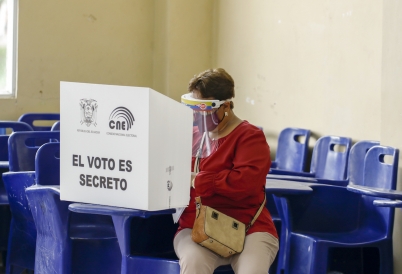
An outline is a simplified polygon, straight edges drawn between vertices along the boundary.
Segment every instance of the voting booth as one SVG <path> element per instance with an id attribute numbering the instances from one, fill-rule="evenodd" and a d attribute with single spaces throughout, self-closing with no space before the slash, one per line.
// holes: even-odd
<path id="1" fill-rule="evenodd" d="M 61 138 L 60 167 L 60 198 L 67 201 L 89 203 L 146 210 L 159 210 L 171 208 L 184 207 L 188 205 L 190 196 L 192 128 L 193 118 L 191 109 L 172 99 L 149 88 L 66 82 L 60 82 L 60 89 Z"/>

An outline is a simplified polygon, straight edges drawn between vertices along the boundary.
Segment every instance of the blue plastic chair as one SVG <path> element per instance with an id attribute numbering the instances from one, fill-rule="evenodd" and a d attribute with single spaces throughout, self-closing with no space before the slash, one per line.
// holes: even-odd
<path id="1" fill-rule="evenodd" d="M 318 139 L 313 150 L 312 160 L 310 168 L 310 172 L 304 172 L 282 171 L 280 175 L 274 174 L 268 174 L 267 178 L 273 178 L 283 180 L 292 180 L 296 181 L 334 185 L 341 186 L 346 186 L 348 182 L 347 177 L 347 171 L 348 159 L 351 143 L 351 138 L 334 136 L 325 136 Z M 287 260 L 289 251 L 288 236 L 290 232 L 288 231 L 287 218 L 283 220 L 282 216 L 286 213 L 280 213 L 287 210 L 287 206 L 277 200 L 277 197 L 273 196 L 276 207 L 276 211 L 269 198 L 267 204 L 269 212 L 273 212 L 273 218 L 275 225 L 279 228 L 280 244 L 280 249 L 277 258 L 277 273 L 283 273 L 288 264 Z M 339 150 L 336 149 L 343 148 L 343 151 Z M 309 178 L 313 176 L 315 178 Z"/>
<path id="2" fill-rule="evenodd" d="M 48 186 L 34 185 L 26 189 L 26 193 L 35 223 L 37 231 L 35 262 L 35 273 L 41 273 L 45 274 L 56 273 L 60 274 L 79 273 L 120 273 L 121 263 L 121 255 L 118 244 L 112 221 L 109 216 L 103 216 L 89 215 L 79 216 L 68 211 L 68 205 L 72 202 L 64 201 L 60 201 L 60 190 L 58 186 Z"/>
<path id="3" fill-rule="evenodd" d="M 319 138 L 314 146 L 310 168 L 310 172 L 301 172 L 283 171 L 281 175 L 269 174 L 268 173 L 267 178 L 281 179 L 282 175 L 284 180 L 289 180 L 293 175 L 293 180 L 300 181 L 299 177 L 315 177 L 311 182 L 315 182 L 335 185 L 346 186 L 348 182 L 347 177 L 347 169 L 349 152 L 351 147 L 351 138 L 347 137 L 329 136 L 324 136 Z"/>
<path id="4" fill-rule="evenodd" d="M 12 121 L 0 121 L 0 129 L 4 129 L 4 133 L 6 129 L 11 129 L 12 132 L 25 131 L 33 131 L 32 127 L 26 123 L 22 122 Z M 0 135 L 0 161 L 8 161 L 8 141 L 9 135 Z"/>
<path id="5" fill-rule="evenodd" d="M 364 164 L 364 160 L 368 150 L 374 146 L 380 145 L 379 141 L 366 140 L 362 140 L 355 143 L 350 150 L 348 162 L 348 176 L 347 176 L 349 183 L 361 185 L 363 184 Z"/>
<path id="6" fill-rule="evenodd" d="M 35 171 L 27 171 L 25 172 L 7 172 L 3 174 L 3 180 L 7 191 L 10 208 L 12 215 L 9 234 L 6 264 L 6 274 L 13 273 L 20 273 L 25 269 L 33 270 L 34 266 L 36 231 L 34 222 L 25 195 L 25 189 L 30 186 L 35 184 Z"/>
<path id="7" fill-rule="evenodd" d="M 21 116 L 18 120 L 18 121 L 22 121 L 28 123 L 34 130 L 35 131 L 50 131 L 55 121 L 59 121 L 60 119 L 60 114 L 58 113 L 26 113 Z M 40 146 L 46 143 L 50 141 L 46 139 L 39 139 L 38 137 L 33 145 Z M 48 125 L 35 125 L 37 124 L 35 123 L 40 121 L 45 122 L 45 124 L 50 124 Z"/>
<path id="8" fill-rule="evenodd" d="M 128 274 L 132 273 L 141 274 L 145 274 L 149 273 L 158 274 L 180 274 L 180 268 L 179 263 L 173 248 L 173 241 L 177 226 L 173 221 L 171 214 L 175 210 L 147 211 L 106 206 L 85 204 L 70 204 L 69 209 L 74 212 L 81 213 L 107 215 L 112 216 L 122 255 L 121 266 L 121 274 Z M 214 274 L 234 274 L 230 266 L 222 266 L 215 270 Z"/>
<path id="9" fill-rule="evenodd" d="M 272 162 L 269 174 L 284 175 L 291 173 L 293 175 L 302 172 L 304 172 L 304 176 L 310 176 L 309 172 L 305 174 L 304 170 L 308 151 L 308 147 L 310 135 L 310 130 L 290 127 L 282 130 L 279 135 L 275 161 Z M 275 203 L 273 195 L 267 192 L 266 195 L 266 206 L 270 213 L 280 238 L 281 230 L 281 221 L 276 204 Z M 278 264 L 279 256 L 277 256 L 271 267 L 272 272 L 276 270 Z"/>
<path id="10" fill-rule="evenodd" d="M 340 181 L 347 179 L 347 168 L 349 152 L 351 147 L 351 138 L 346 137 L 330 136 L 325 136 L 318 139 L 313 150 L 313 152 L 310 170 L 311 173 L 315 174 L 314 178 L 320 179 Z M 337 148 L 343 148 L 343 151 L 336 151 Z"/>
<path id="11" fill-rule="evenodd" d="M 310 135 L 310 130 L 306 129 L 297 128 L 293 128 L 289 127 L 282 130 L 279 135 L 275 161 L 272 162 L 270 173 L 273 174 L 287 174 L 283 171 L 299 172 L 303 172 L 305 167 L 308 151 L 308 147 Z M 299 139 L 305 138 L 303 142 Z"/>
<path id="12" fill-rule="evenodd" d="M 35 125 L 36 120 L 37 121 L 59 121 L 60 119 L 60 114 L 58 113 L 28 113 L 21 115 L 18 120 L 18 121 L 27 123 L 28 124 L 35 130 L 33 131 L 50 131 L 52 126 L 39 126 Z"/>
<path id="13" fill-rule="evenodd" d="M 5 191 L 4 186 L 1 175 L 9 170 L 9 166 L 8 143 L 9 135 L 0 135 L 0 205 L 8 205 L 8 200 L 7 195 Z M 10 128 L 13 132 L 24 131 L 33 131 L 33 129 L 27 124 L 23 122 L 11 121 L 0 121 L 0 128 L 5 130 Z M 0 239 L 0 250 L 2 246 Z M 0 218 L 0 223 L 3 223 L 1 219 Z M 0 216 L 4 216 L 2 213 Z M 0 231 L 0 235 L 2 235 L 1 233 Z"/>
<path id="14" fill-rule="evenodd" d="M 0 135 L 0 250 L 3 254 L 5 260 L 5 253 L 7 249 L 7 243 L 9 234 L 9 230 L 11 219 L 11 214 L 10 209 L 8 203 L 8 199 L 7 195 L 2 178 L 2 173 L 9 171 L 8 152 L 8 143 L 9 135 L 7 135 L 7 129 L 11 129 L 11 132 L 24 131 L 33 131 L 33 129 L 27 124 L 23 122 L 11 121 L 0 121 L 0 130 L 3 135 Z"/>
<path id="15" fill-rule="evenodd" d="M 334 270 L 350 274 L 350 270 L 330 269 L 334 265 L 330 255 L 340 248 L 352 249 L 371 247 L 378 251 L 380 261 L 378 273 L 393 273 L 392 252 L 392 234 L 394 218 L 393 208 L 380 208 L 373 205 L 373 200 L 377 198 L 350 192 L 346 188 L 322 184 L 311 185 L 314 191 L 311 195 L 297 196 L 284 195 L 276 199 L 286 210 L 280 211 L 281 218 L 287 220 L 282 224 L 287 226 L 288 233 L 288 249 L 285 255 L 287 262 L 283 273 L 311 274 L 324 273 Z M 397 173 L 399 150 L 391 147 L 373 146 L 366 154 L 364 162 L 363 182 L 365 186 L 389 189 L 395 189 Z M 391 155 L 393 159 L 391 164 L 383 163 L 384 155 Z"/>
<path id="16" fill-rule="evenodd" d="M 9 170 L 14 172 L 19 171 L 35 171 L 35 157 L 36 153 L 40 146 L 34 145 L 37 139 L 46 140 L 60 140 L 60 131 L 34 131 L 32 132 L 15 132 L 11 134 L 8 141 L 9 153 Z"/>
<path id="17" fill-rule="evenodd" d="M 60 143 L 48 143 L 39 148 L 35 161 L 36 185 L 26 188 L 26 195 L 31 209 L 37 232 L 35 260 L 35 273 L 41 273 L 45 274 L 56 273 L 119 273 L 121 265 L 121 256 L 112 220 L 109 216 L 92 215 L 71 213 L 68 209 L 69 201 L 60 201 L 60 191 L 59 187 L 60 177 Z"/>
<path id="18" fill-rule="evenodd" d="M 36 230 L 26 198 L 25 193 L 25 189 L 30 186 L 35 184 L 35 159 L 36 153 L 39 147 L 35 146 L 30 146 L 30 139 L 34 142 L 36 138 L 47 139 L 60 139 L 60 132 L 39 132 L 31 131 L 29 132 L 13 132 L 8 139 L 9 149 L 9 168 L 10 172 L 3 173 L 3 179 L 8 198 L 10 208 L 12 216 L 8 240 L 6 271 L 8 273 L 19 273 L 24 269 L 34 269 Z"/>
<path id="19" fill-rule="evenodd" d="M 348 174 L 347 179 L 338 181 L 334 180 L 329 181 L 331 185 L 339 185 L 341 186 L 346 185 L 349 181 L 350 178 L 353 181 L 359 180 L 362 181 L 363 179 L 363 175 L 364 159 L 368 150 L 375 145 L 379 145 L 379 141 L 368 141 L 360 141 L 353 145 L 351 149 L 350 148 L 349 158 L 347 162 L 347 167 Z M 274 222 L 276 226 L 280 228 L 280 255 L 277 256 L 278 262 L 278 274 L 285 269 L 287 263 L 285 258 L 287 258 L 285 249 L 287 248 L 288 244 L 287 245 L 289 232 L 286 225 L 282 226 L 281 221 L 279 210 L 281 210 L 286 210 L 279 208 L 281 206 L 281 203 L 276 201 L 277 197 L 273 196 L 273 201 L 270 202 L 275 204 L 278 209 L 273 208 L 272 204 L 269 210 L 274 212 L 273 217 Z M 323 179 L 317 179 L 314 183 L 326 183 L 327 181 Z M 294 180 L 301 181 L 301 177 L 297 178 L 293 177 Z M 345 158 L 342 158 L 342 162 L 345 162 Z M 287 178 L 291 180 L 292 176 Z M 281 235 L 285 235 L 282 238 Z"/>

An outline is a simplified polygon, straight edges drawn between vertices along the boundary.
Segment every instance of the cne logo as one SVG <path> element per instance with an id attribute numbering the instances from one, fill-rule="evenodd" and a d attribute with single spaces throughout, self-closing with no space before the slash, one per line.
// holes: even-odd
<path id="1" fill-rule="evenodd" d="M 110 129 L 120 130 L 124 130 L 128 131 L 133 125 L 135 120 L 133 115 L 130 110 L 124 107 L 116 107 L 111 113 L 109 119 L 109 125 Z"/>
<path id="2" fill-rule="evenodd" d="M 90 99 L 81 99 L 80 102 L 81 122 L 80 120 L 81 125 L 85 123 L 88 127 L 93 124 L 96 128 L 97 122 L 96 124 L 97 115 L 97 111 L 98 105 L 96 100 Z"/>

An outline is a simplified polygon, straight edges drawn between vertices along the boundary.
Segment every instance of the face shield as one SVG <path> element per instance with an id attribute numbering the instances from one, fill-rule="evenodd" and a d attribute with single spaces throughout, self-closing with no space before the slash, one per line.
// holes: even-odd
<path id="1" fill-rule="evenodd" d="M 216 112 L 222 104 L 228 101 L 231 101 L 231 99 L 225 100 L 204 100 L 196 99 L 192 97 L 192 93 L 187 93 L 189 94 L 184 94 L 181 98 L 181 102 L 193 110 L 193 156 L 199 158 L 204 158 L 209 156 L 214 149 L 213 143 L 209 136 L 209 132 L 215 130 L 219 123 L 222 121 L 223 117 L 218 117 Z"/>

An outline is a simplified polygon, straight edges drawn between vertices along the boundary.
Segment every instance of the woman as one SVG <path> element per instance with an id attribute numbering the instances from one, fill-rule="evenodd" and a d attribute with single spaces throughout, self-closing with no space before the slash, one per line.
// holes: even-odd
<path id="1" fill-rule="evenodd" d="M 269 147 L 262 131 L 249 123 L 237 117 L 233 112 L 234 82 L 232 78 L 224 69 L 219 68 L 204 71 L 190 80 L 188 89 L 190 93 L 183 96 L 181 101 L 195 110 L 194 115 L 195 121 L 193 147 L 194 156 L 192 160 L 192 166 L 194 173 L 190 195 L 191 199 L 189 205 L 184 211 L 179 220 L 179 228 L 174 240 L 175 251 L 180 261 L 181 272 L 190 274 L 203 273 L 211 274 L 220 265 L 231 264 L 236 274 L 267 273 L 278 251 L 278 237 L 269 212 L 265 207 L 254 223 L 247 232 L 243 251 L 228 258 L 224 258 L 194 242 L 191 237 L 191 233 L 195 218 L 195 208 L 194 198 L 200 196 L 203 204 L 211 207 L 246 224 L 250 222 L 264 201 L 266 176 L 271 164 Z"/>

